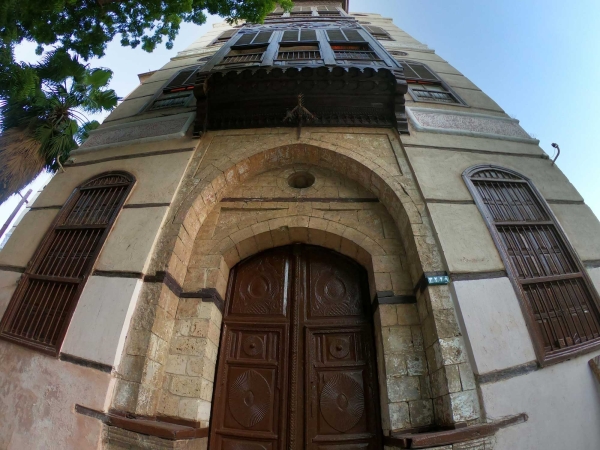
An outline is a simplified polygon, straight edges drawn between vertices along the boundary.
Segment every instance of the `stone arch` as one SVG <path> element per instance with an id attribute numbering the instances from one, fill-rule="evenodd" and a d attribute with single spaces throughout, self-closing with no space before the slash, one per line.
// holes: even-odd
<path id="1" fill-rule="evenodd" d="M 281 166 L 299 163 L 323 167 L 342 173 L 374 194 L 392 217 L 406 253 L 406 266 L 412 289 L 424 272 L 443 270 L 442 264 L 422 200 L 407 169 L 405 173 L 376 157 L 369 158 L 352 149 L 337 147 L 330 143 L 306 139 L 307 143 L 280 145 L 264 151 L 257 146 L 251 150 L 209 152 L 210 142 L 201 147 L 186 175 L 156 248 L 148 275 L 135 314 L 122 362 L 117 372 L 118 380 L 113 398 L 113 407 L 147 415 L 166 414 L 199 421 L 208 426 L 213 382 L 200 378 L 207 370 L 209 379 L 216 362 L 221 314 L 216 306 L 201 295 L 187 295 L 184 288 L 194 243 L 201 227 L 207 223 L 215 206 L 233 189 L 251 177 Z M 350 231 L 328 229 L 329 224 L 311 225 L 312 218 L 299 215 L 273 224 L 274 229 L 287 228 L 287 233 L 307 233 L 307 241 L 311 243 L 311 233 L 323 233 L 324 239 L 328 236 L 340 236 L 340 251 L 342 243 L 356 249 L 348 251 L 365 266 L 373 265 L 373 256 L 389 256 L 385 247 L 372 245 L 367 235 Z M 267 232 L 249 229 L 236 234 L 236 242 L 226 240 L 203 250 L 211 252 L 215 246 L 214 279 L 204 281 L 205 286 L 224 293 L 228 269 L 245 254 L 249 255 L 259 250 L 250 243 Z M 438 307 L 448 311 L 447 320 L 455 322 L 454 311 L 447 286 L 416 292 L 420 307 L 412 312 L 413 325 L 419 325 L 419 320 L 430 320 L 430 348 L 437 338 L 433 308 Z M 194 393 L 176 405 L 162 387 L 169 385 L 167 366 L 177 364 L 178 357 L 187 352 L 198 353 L 197 363 L 192 372 L 200 377 L 192 380 L 186 368 L 174 368 L 188 375 L 177 387 L 178 392 Z M 408 426 L 397 418 L 408 412 L 408 402 L 384 413 L 384 428 L 393 429 Z M 177 320 L 183 318 L 198 318 L 191 333 L 204 340 L 200 345 L 177 335 Z M 454 422 L 452 399 L 436 399 L 440 424 Z M 438 361 L 437 357 L 429 363 L 436 370 L 444 370 L 446 361 Z M 385 323 L 389 337 L 399 322 Z M 402 389 L 395 385 L 395 379 L 386 378 L 389 389 Z M 428 421 L 433 415 L 433 406 L 429 398 Z M 429 381 L 423 381 L 421 389 L 428 392 Z M 445 375 L 439 375 L 442 384 L 447 383 Z M 415 337 L 422 347 L 423 335 Z M 233 244 L 248 248 L 240 254 L 238 246 Z M 379 283 L 372 281 L 375 291 Z M 460 402 L 476 400 L 476 396 Z"/>
<path id="2" fill-rule="evenodd" d="M 218 155 L 213 159 L 202 161 L 193 176 L 194 182 L 178 200 L 172 213 L 152 266 L 155 271 L 169 271 L 180 284 L 185 276 L 185 265 L 189 256 L 183 247 L 191 242 L 213 207 L 233 188 L 251 177 L 280 166 L 296 163 L 311 164 L 341 172 L 377 196 L 393 218 L 399 231 L 405 248 L 411 257 L 411 275 L 416 283 L 422 273 L 442 270 L 442 264 L 422 201 L 412 182 L 410 175 L 391 170 L 381 162 L 377 164 L 377 158 L 371 159 L 347 148 L 342 151 L 329 148 L 321 141 L 319 146 L 310 144 L 295 144 L 278 146 L 248 155 Z M 180 261 L 176 261 L 169 253 L 169 247 Z"/>
<path id="3" fill-rule="evenodd" d="M 407 263 L 404 249 L 396 245 L 385 248 L 364 232 L 340 223 L 306 214 L 297 215 L 272 219 L 245 227 L 221 239 L 205 240 L 198 245 L 202 248 L 202 257 L 190 265 L 183 287 L 185 292 L 196 292 L 202 289 L 214 289 L 224 298 L 229 270 L 240 261 L 264 250 L 295 243 L 302 243 L 316 245 L 334 250 L 355 260 L 365 268 L 369 276 L 372 299 L 378 291 L 392 290 L 390 284 L 385 281 L 381 275 L 392 272 L 396 276 L 405 270 Z M 409 276 L 395 284 L 395 290 L 410 293 L 412 289 L 412 283 Z"/>

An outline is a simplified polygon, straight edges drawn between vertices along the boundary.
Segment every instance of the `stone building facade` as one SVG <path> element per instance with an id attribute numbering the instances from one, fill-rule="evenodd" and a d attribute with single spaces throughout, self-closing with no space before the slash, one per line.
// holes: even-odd
<path id="1" fill-rule="evenodd" d="M 158 70 L 140 75 L 141 83 L 88 139 L 37 199 L 0 254 L 0 361 L 0 449 L 255 449 L 324 448 L 552 449 L 600 447 L 598 387 L 587 362 L 599 354 L 600 224 L 576 190 L 533 139 L 489 97 L 441 57 L 378 14 L 349 13 L 347 2 L 297 0 L 293 12 L 274 11 L 261 26 L 219 24 Z M 367 375 L 341 375 L 315 390 L 323 410 L 325 386 L 335 385 L 340 417 L 357 419 L 348 430 L 319 411 L 334 430 L 315 438 L 302 414 L 304 397 L 294 391 L 280 406 L 251 397 L 254 387 L 268 382 L 258 366 L 230 385 L 232 341 L 223 320 L 237 326 L 231 304 L 237 293 L 233 275 L 286 247 L 292 255 L 319 250 L 366 273 L 364 319 L 375 349 L 365 366 L 373 368 L 375 386 L 368 386 Z M 292 351 L 277 369 L 291 387 L 295 375 L 308 378 L 308 362 Z M 343 337 L 330 352 L 339 360 L 349 353 Z M 270 385 L 263 392 L 287 392 L 287 382 Z M 232 403 L 233 388 L 243 393 L 242 403 Z M 247 342 L 267 346 L 255 332 Z M 264 431 L 268 420 L 285 425 Z M 287 408 L 279 419 L 270 408 Z M 242 417 L 245 406 L 255 415 Z"/>

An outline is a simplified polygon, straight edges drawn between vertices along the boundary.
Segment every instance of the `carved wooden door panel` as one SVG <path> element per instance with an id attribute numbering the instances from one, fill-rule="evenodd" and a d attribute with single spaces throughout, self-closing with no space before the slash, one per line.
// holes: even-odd
<path id="1" fill-rule="evenodd" d="M 232 271 L 229 283 L 213 405 L 210 448 L 221 450 L 251 450 L 304 449 L 327 450 L 380 448 L 380 425 L 373 335 L 370 318 L 366 274 L 358 264 L 334 252 L 314 246 L 296 245 L 270 250 L 241 262 Z"/>
<path id="2" fill-rule="evenodd" d="M 379 416 L 378 395 L 373 332 L 371 324 L 366 274 L 358 264 L 341 255 L 316 247 L 307 247 L 304 252 L 305 276 L 306 282 L 305 305 L 306 399 L 305 448 L 317 450 L 372 450 L 381 448 L 380 438 L 381 428 Z"/>
<path id="3" fill-rule="evenodd" d="M 292 251 L 285 246 L 257 256 L 239 263 L 231 273 L 224 320 L 213 404 L 210 448 L 226 450 L 275 450 L 284 448 L 286 432 L 287 374 L 289 322 L 290 276 Z"/>

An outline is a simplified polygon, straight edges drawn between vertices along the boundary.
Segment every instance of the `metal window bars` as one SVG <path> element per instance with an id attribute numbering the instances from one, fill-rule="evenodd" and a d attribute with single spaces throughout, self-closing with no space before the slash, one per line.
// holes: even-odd
<path id="1" fill-rule="evenodd" d="M 5 338 L 55 355 L 59 350 L 75 306 L 99 252 L 134 182 L 130 175 L 122 173 L 112 173 L 99 176 L 77 188 L 68 203 L 62 209 L 52 227 L 40 245 L 29 267 L 20 281 L 0 325 L 0 336 Z"/>
<path id="2" fill-rule="evenodd" d="M 549 360 L 567 357 L 582 347 L 592 344 L 600 338 L 600 313 L 595 293 L 577 257 L 549 209 L 529 180 L 525 179 L 510 171 L 495 167 L 491 167 L 482 170 L 472 169 L 469 175 L 466 171 L 464 176 L 491 230 L 509 273 L 521 291 L 524 304 L 533 327 L 534 345 L 542 362 Z"/>

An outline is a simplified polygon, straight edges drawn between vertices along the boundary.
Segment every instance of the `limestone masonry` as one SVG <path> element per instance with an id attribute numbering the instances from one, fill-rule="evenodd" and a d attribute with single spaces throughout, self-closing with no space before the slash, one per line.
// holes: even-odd
<path id="1" fill-rule="evenodd" d="M 0 450 L 93 449 L 222 449 L 226 450 L 432 448 L 441 450 L 600 449 L 599 381 L 587 362 L 600 355 L 600 224 L 571 183 L 533 139 L 488 96 L 441 57 L 378 14 L 348 12 L 348 2 L 297 0 L 291 13 L 277 8 L 261 25 L 220 23 L 158 70 L 140 75 L 140 84 L 73 155 L 33 204 L 0 254 Z M 232 303 L 236 297 L 266 299 L 276 287 L 283 292 L 283 315 L 269 323 L 268 312 L 239 318 Z M 309 325 L 314 313 L 292 312 L 305 290 L 318 294 L 339 326 Z M 348 306 L 355 295 L 361 319 L 327 305 L 341 295 Z M 289 246 L 282 274 L 275 276 L 275 248 Z M 332 276 L 322 290 L 311 277 L 316 265 Z M 325 248 L 335 264 L 309 259 L 313 246 Z M 364 274 L 364 281 L 344 279 L 352 269 Z M 312 339 L 332 355 L 313 354 Z"/>

